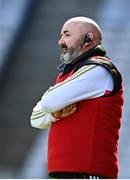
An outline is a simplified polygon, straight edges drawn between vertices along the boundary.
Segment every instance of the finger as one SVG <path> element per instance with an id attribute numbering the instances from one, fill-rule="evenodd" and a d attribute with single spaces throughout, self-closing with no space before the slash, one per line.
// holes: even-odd
<path id="1" fill-rule="evenodd" d="M 58 118 L 61 117 L 62 113 L 62 110 L 61 110 L 51 113 L 55 116 L 54 117 Z"/>
<path id="2" fill-rule="evenodd" d="M 68 112 L 67 109 L 67 107 L 66 107 L 62 109 L 62 113 L 64 113 Z"/>
<path id="3" fill-rule="evenodd" d="M 71 103 L 71 107 L 76 107 L 76 103 L 72 104 Z"/>
<path id="4" fill-rule="evenodd" d="M 76 107 L 71 110 L 72 111 L 66 112 L 68 111 L 62 112 L 62 115 L 60 116 L 65 117 L 70 116 L 72 114 L 78 109 Z"/>
<path id="5" fill-rule="evenodd" d="M 67 107 L 63 108 L 62 112 L 65 113 L 70 111 L 70 110 L 69 106 L 65 106 Z"/>
<path id="6" fill-rule="evenodd" d="M 72 108 L 71 113 L 74 113 L 77 109 L 77 107 L 73 107 L 73 110 Z"/>
<path id="7" fill-rule="evenodd" d="M 72 109 L 76 107 L 77 107 L 76 103 L 72 104 L 71 104 L 69 108 Z"/>
<path id="8" fill-rule="evenodd" d="M 63 110 L 63 113 L 67 113 L 68 112 L 69 113 L 72 109 L 76 107 L 76 106 L 77 105 L 74 104 L 66 106 Z"/>

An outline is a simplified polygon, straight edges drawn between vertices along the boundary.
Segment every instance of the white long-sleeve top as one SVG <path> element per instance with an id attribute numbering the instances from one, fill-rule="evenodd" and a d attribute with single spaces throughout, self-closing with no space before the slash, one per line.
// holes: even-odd
<path id="1" fill-rule="evenodd" d="M 34 108 L 31 117 L 31 125 L 34 127 L 43 129 L 49 127 L 52 122 L 55 122 L 60 119 L 56 119 L 51 113 L 60 110 L 69 105 L 83 100 L 88 99 L 100 97 L 104 95 L 106 91 L 112 91 L 113 89 L 113 80 L 111 75 L 105 68 L 101 66 L 92 65 L 91 65 L 84 66 L 64 81 L 55 85 L 50 87 L 43 95 L 41 99 Z"/>

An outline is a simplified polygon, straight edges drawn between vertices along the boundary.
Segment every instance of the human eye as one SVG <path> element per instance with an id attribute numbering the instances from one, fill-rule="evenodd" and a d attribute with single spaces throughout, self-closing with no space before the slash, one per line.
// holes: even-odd
<path id="1" fill-rule="evenodd" d="M 67 37 L 72 36 L 68 33 L 66 33 L 65 36 Z"/>

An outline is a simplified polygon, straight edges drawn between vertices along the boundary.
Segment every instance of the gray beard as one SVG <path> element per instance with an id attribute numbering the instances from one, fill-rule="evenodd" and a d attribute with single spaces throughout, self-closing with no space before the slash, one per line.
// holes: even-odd
<path id="1" fill-rule="evenodd" d="M 69 52 L 64 53 L 63 52 L 60 56 L 60 61 L 63 63 L 68 64 L 72 62 L 75 58 L 81 54 L 80 48 L 82 47 L 78 45 L 79 46 L 73 47 L 75 48 L 71 48 L 67 51 Z"/>
<path id="2" fill-rule="evenodd" d="M 66 52 L 68 53 L 62 53 L 60 56 L 60 61 L 63 63 L 67 64 L 71 62 L 71 60 L 70 53 Z"/>

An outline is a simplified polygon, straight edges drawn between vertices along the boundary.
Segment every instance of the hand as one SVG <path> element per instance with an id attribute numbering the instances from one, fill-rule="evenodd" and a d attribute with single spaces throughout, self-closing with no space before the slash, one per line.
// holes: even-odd
<path id="1" fill-rule="evenodd" d="M 74 113 L 77 109 L 77 107 L 76 103 L 74 104 L 69 105 L 62 109 L 58 111 L 52 113 L 53 116 L 54 114 L 54 117 L 59 118 L 67 117 Z"/>

